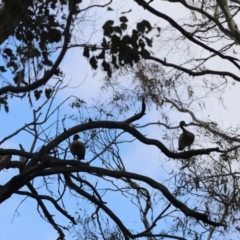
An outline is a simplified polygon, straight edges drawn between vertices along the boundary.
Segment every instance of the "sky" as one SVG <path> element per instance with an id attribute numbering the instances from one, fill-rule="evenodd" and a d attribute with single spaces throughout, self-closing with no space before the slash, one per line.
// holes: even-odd
<path id="1" fill-rule="evenodd" d="M 57 234 L 55 230 L 45 221 L 36 214 L 36 203 L 30 199 L 25 200 L 19 207 L 21 197 L 14 195 L 11 198 L 0 205 L 0 213 L 3 220 L 0 227 L 0 234 L 1 238 L 7 240 L 20 239 L 51 240 L 56 238 Z M 99 93 L 99 89 L 102 84 L 102 77 L 101 72 L 95 75 L 88 64 L 86 59 L 81 56 L 81 51 L 75 49 L 69 51 L 62 62 L 61 67 L 66 74 L 65 78 L 66 82 L 70 82 L 69 87 L 63 90 L 58 94 L 56 103 L 60 103 L 69 95 L 75 95 L 89 103 Z M 175 165 L 171 162 L 166 162 L 164 157 L 159 150 L 152 146 L 147 146 L 138 142 L 134 142 L 124 150 L 123 158 L 127 170 L 150 176 L 154 179 L 160 181 L 164 180 L 164 173 L 160 167 L 164 164 L 165 169 L 170 171 Z M 201 118 L 206 118 L 210 113 L 210 118 L 217 121 L 222 127 L 235 126 L 240 122 L 240 117 L 236 110 L 236 97 L 239 93 L 239 85 L 237 82 L 235 86 L 227 86 L 232 90 L 225 94 L 224 101 L 226 108 L 222 107 L 217 99 L 212 98 L 207 104 L 207 111 L 196 113 Z M 26 123 L 32 121 L 32 112 L 27 101 L 17 101 L 13 99 L 10 102 L 10 113 L 0 112 L 0 118 L 4 119 L 8 127 L 1 130 L 0 139 L 14 131 Z M 115 201 L 113 199 L 107 203 L 118 213 L 130 227 L 135 227 L 136 223 L 135 217 L 137 213 L 132 211 L 127 214 L 124 210 L 124 202 Z M 26 150 L 29 150 L 32 139 L 20 133 L 19 135 L 5 142 L 1 147 L 6 148 L 15 148 L 19 149 L 19 143 L 22 143 Z M 164 28 L 165 22 L 152 16 L 147 12 L 138 7 L 138 10 L 128 14 L 129 22 L 134 23 L 142 16 L 152 22 L 157 23 Z M 179 5 L 174 4 L 175 8 L 169 8 L 167 3 L 161 2 L 161 9 L 165 14 L 169 14 L 177 19 L 185 15 L 184 9 Z M 116 17 L 116 12 L 107 12 L 103 9 L 97 16 L 97 28 L 101 28 L 102 24 L 107 20 Z M 159 127 L 153 126 L 139 131 L 152 138 L 161 139 L 162 132 Z M 159 117 L 158 111 L 147 111 L 141 122 L 155 122 Z M 126 0 L 114 6 L 119 8 L 119 12 L 135 8 L 136 4 Z M 5 182 L 15 174 L 18 173 L 14 170 L 5 170 L 0 173 L 0 179 L 1 183 Z M 176 127 L 181 119 L 189 121 L 190 117 L 177 113 L 171 114 L 172 120 Z M 73 112 L 66 103 L 60 111 L 60 115 L 68 114 L 72 114 Z M 92 37 L 97 39 L 102 34 L 98 32 Z M 75 122 L 69 122 L 67 127 L 73 127 Z M 216 68 L 221 68 L 220 63 L 211 63 L 216 65 Z M 89 26 L 89 31 L 84 32 L 87 35 L 93 31 Z M 177 138 L 173 143 L 177 149 Z M 74 239 L 70 236 L 66 236 L 66 239 Z M 158 7 L 156 2 L 151 5 Z M 191 131 L 194 131 L 194 127 L 190 127 Z M 57 218 L 64 222 L 64 218 Z M 71 198 L 68 202 L 75 201 Z M 55 121 L 54 116 L 51 121 Z"/>
<path id="2" fill-rule="evenodd" d="M 22 197 L 14 195 L 12 197 L 0 205 L 0 213 L 3 220 L 0 227 L 0 232 L 1 238 L 6 240 L 21 239 L 49 240 L 56 239 L 57 233 L 47 222 L 40 218 L 38 213 L 36 213 L 36 203 L 31 199 L 27 199 L 21 204 Z M 69 94 L 78 96 L 88 102 L 99 93 L 99 88 L 102 84 L 99 74 L 93 77 L 93 73 L 86 59 L 82 58 L 82 52 L 75 49 L 67 53 L 61 65 L 61 67 L 66 74 L 65 80 L 70 83 L 70 87 L 63 89 L 57 97 L 57 103 L 63 101 Z M 1 117 L 7 122 L 9 127 L 5 128 L 1 131 L 0 138 L 2 138 L 12 133 L 24 124 L 32 121 L 32 109 L 27 101 L 17 101 L 13 99 L 10 102 L 10 110 L 8 114 L 3 111 L 0 112 Z M 143 153 L 139 153 L 139 144 L 133 143 L 130 150 L 127 151 L 126 155 L 126 159 L 129 159 L 129 163 L 126 163 L 126 166 L 129 171 L 136 171 L 135 166 L 138 166 L 139 173 L 150 174 L 157 171 L 152 164 L 147 161 L 155 161 L 157 165 L 158 158 L 156 159 L 154 155 L 159 155 L 159 151 L 151 146 L 147 148 L 142 144 L 140 145 L 143 150 Z M 32 138 L 23 133 L 5 142 L 1 147 L 6 148 L 14 148 L 19 149 L 19 143 L 22 143 L 23 147 L 28 151 L 32 141 Z M 2 184 L 11 178 L 11 177 L 18 172 L 14 170 L 3 170 L 0 175 L 0 180 Z M 120 214 L 122 210 L 121 204 L 116 201 L 112 201 L 112 206 L 115 211 Z M 70 114 L 73 112 L 66 103 L 60 111 L 60 114 Z M 124 220 L 135 226 L 136 222 L 132 219 L 135 219 L 129 216 L 122 216 Z M 100 17 L 97 22 L 98 26 L 99 29 L 105 21 L 104 17 Z M 65 222 L 64 218 L 57 217 L 64 222 Z M 71 239 L 71 236 L 66 236 L 67 239 Z M 127 5 L 125 9 L 130 9 Z M 67 127 L 73 127 L 71 125 L 67 125 Z M 15 156 L 12 160 L 17 160 Z M 88 30 L 91 34 L 92 29 Z M 37 103 L 35 109 L 37 109 L 38 105 Z M 148 153 L 150 149 L 151 154 Z M 149 159 L 146 161 L 143 159 Z"/>

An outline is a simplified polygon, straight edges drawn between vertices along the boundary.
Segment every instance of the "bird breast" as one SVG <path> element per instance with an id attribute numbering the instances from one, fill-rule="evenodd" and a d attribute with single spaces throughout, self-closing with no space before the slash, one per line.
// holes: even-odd
<path id="1" fill-rule="evenodd" d="M 77 156 L 80 157 L 84 158 L 85 152 L 85 147 L 84 143 L 81 142 L 77 140 L 76 140 L 72 142 L 70 146 L 70 150 L 72 154 Z"/>
<path id="2" fill-rule="evenodd" d="M 180 135 L 179 140 L 179 150 L 183 150 L 184 148 L 189 146 L 194 142 L 195 136 L 194 134 L 186 130 L 184 130 L 184 132 Z"/>

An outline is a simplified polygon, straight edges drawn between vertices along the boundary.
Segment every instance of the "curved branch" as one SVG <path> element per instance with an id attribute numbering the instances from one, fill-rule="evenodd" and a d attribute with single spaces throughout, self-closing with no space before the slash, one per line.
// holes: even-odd
<path id="1" fill-rule="evenodd" d="M 148 177 L 138 174 L 130 172 L 120 171 L 115 171 L 105 169 L 98 167 L 89 166 L 85 164 L 74 161 L 66 160 L 62 160 L 61 162 L 57 162 L 51 161 L 50 165 L 52 168 L 36 171 L 28 175 L 28 179 L 29 181 L 39 176 L 47 176 L 60 173 L 85 172 L 89 173 L 93 173 L 97 175 L 106 175 L 115 178 L 130 178 L 144 182 L 151 186 L 153 188 L 161 191 L 164 196 L 177 208 L 181 211 L 187 216 L 192 217 L 203 222 L 213 226 L 225 226 L 221 223 L 215 222 L 208 219 L 208 215 L 200 213 L 190 209 L 184 204 L 175 198 L 169 191 L 165 186 Z M 66 167 L 66 165 L 71 165 L 74 167 Z M 54 168 L 54 166 L 57 167 L 58 168 Z"/>
<path id="2" fill-rule="evenodd" d="M 224 152 L 217 148 L 213 148 L 194 150 L 189 151 L 185 152 L 172 152 L 161 142 L 157 140 L 153 139 L 147 138 L 138 131 L 133 127 L 128 124 L 128 122 L 140 119 L 144 115 L 145 105 L 144 98 L 142 101 L 142 108 L 141 112 L 134 116 L 122 122 L 106 121 L 93 121 L 75 126 L 66 131 L 65 131 L 45 146 L 42 147 L 41 151 L 42 153 L 39 152 L 27 165 L 27 168 L 36 165 L 42 155 L 47 154 L 64 140 L 77 133 L 80 132 L 97 128 L 118 129 L 124 130 L 146 145 L 154 145 L 160 149 L 167 157 L 172 158 L 178 159 L 185 158 L 190 158 L 193 156 L 207 154 L 207 155 L 214 151 L 219 152 Z M 9 154 L 9 152 L 5 150 L 5 155 Z"/>
<path id="3" fill-rule="evenodd" d="M 62 239 L 63 240 L 65 235 L 62 230 L 55 222 L 52 216 L 49 212 L 45 205 L 44 204 L 41 198 L 35 198 L 37 201 L 43 212 L 45 216 L 49 222 L 54 228 L 55 229 L 56 229 L 59 234 L 59 239 Z M 34 195 L 38 195 L 38 193 L 32 185 L 31 183 L 28 183 L 26 184 L 27 186 Z"/>
<path id="4" fill-rule="evenodd" d="M 1 149 L 0 147 L 0 156 L 5 155 L 12 155 L 8 153 L 10 153 L 11 152 L 12 154 L 13 155 L 21 156 L 29 158 L 31 158 L 35 155 L 32 153 L 26 152 L 21 150 L 13 149 Z"/>
<path id="5" fill-rule="evenodd" d="M 196 118 L 195 114 L 191 111 L 187 109 L 180 107 L 174 102 L 169 99 L 165 98 L 165 101 L 171 104 L 180 112 L 187 113 L 191 116 L 194 121 L 198 123 L 201 127 L 203 127 L 213 134 L 221 137 L 229 141 L 234 141 L 240 143 L 240 139 L 236 137 L 230 137 L 227 135 L 218 131 L 217 131 L 209 126 L 208 124 Z M 196 125 L 198 124 L 193 124 Z M 226 151 L 221 151 L 224 152 Z"/>
<path id="6" fill-rule="evenodd" d="M 183 28 L 175 21 L 171 18 L 165 14 L 162 13 L 153 8 L 149 5 L 143 0 L 134 0 L 141 6 L 142 6 L 150 12 L 156 16 L 166 20 L 168 22 L 184 36 L 192 42 L 213 53 L 220 57 L 220 58 L 228 60 L 231 62 L 240 70 L 240 66 L 234 61 L 239 61 L 238 59 L 228 56 L 227 56 L 212 48 L 197 40 L 193 37 L 191 33 L 188 32 Z M 181 1 L 181 2 L 184 6 L 184 3 L 187 1 Z"/>
<path id="7" fill-rule="evenodd" d="M 133 136 L 141 142 L 147 145 L 153 145 L 155 146 L 164 153 L 167 157 L 177 159 L 186 158 L 190 158 L 197 155 L 207 155 L 214 151 L 219 152 L 223 152 L 218 148 L 214 148 L 202 149 L 194 150 L 183 152 L 172 152 L 160 141 L 155 139 L 151 139 L 146 137 L 138 131 L 135 128 L 124 122 L 104 121 L 93 121 L 91 122 L 79 125 L 76 126 L 71 128 L 67 131 L 61 134 L 55 139 L 47 145 L 45 147 L 43 151 L 48 152 L 67 138 L 76 133 L 88 130 L 97 128 L 118 129 L 124 130 Z M 9 152 L 5 150 L 5 153 L 9 153 Z M 28 166 L 32 166 L 30 165 L 31 161 Z"/>
<path id="8" fill-rule="evenodd" d="M 93 196 L 83 190 L 76 185 L 72 182 L 70 177 L 69 174 L 64 174 L 65 180 L 68 187 L 74 190 L 78 193 L 86 198 L 97 205 L 99 207 L 108 215 L 111 217 L 111 218 L 117 225 L 121 230 L 126 239 L 128 239 L 130 238 L 128 237 L 132 235 L 124 225 L 120 219 L 101 201 L 100 201 Z"/>
<path id="9" fill-rule="evenodd" d="M 193 77 L 207 75 L 209 74 L 210 75 L 225 76 L 230 77 L 235 80 L 239 82 L 240 82 L 240 77 L 230 72 L 224 71 L 206 70 L 201 69 L 201 71 L 197 72 L 180 66 L 172 63 L 169 63 L 165 61 L 155 57 L 149 56 L 151 57 L 146 58 L 146 59 L 155 61 L 162 64 L 163 65 L 169 67 L 173 67 L 171 68 L 177 69 L 188 74 Z"/>
<path id="10" fill-rule="evenodd" d="M 124 122 L 129 124 L 140 119 L 144 116 L 146 110 L 146 106 L 145 99 L 143 96 L 142 101 L 142 107 L 141 112 L 140 112 L 133 116 L 125 120 Z"/>
<path id="11" fill-rule="evenodd" d="M 70 30 L 72 18 L 74 7 L 76 5 L 72 4 L 71 10 L 70 10 L 64 34 L 65 35 L 64 42 L 62 49 L 57 59 L 51 69 L 51 70 L 46 73 L 44 77 L 38 80 L 33 83 L 26 86 L 18 87 L 12 86 L 12 85 L 1 88 L 0 89 L 0 95 L 7 93 L 21 93 L 30 91 L 35 89 L 47 83 L 52 76 L 53 76 L 64 57 L 67 50 L 68 45 L 70 37 Z M 77 1 L 75 0 L 74 0 L 72 1 Z"/>
<path id="12" fill-rule="evenodd" d="M 93 192 L 97 197 L 99 201 L 100 201 L 104 204 L 106 204 L 106 202 L 102 201 L 100 194 L 98 193 L 95 187 L 86 180 L 83 179 L 79 177 L 77 177 L 72 174 L 70 174 L 71 177 L 80 183 L 83 183 L 87 185 Z"/>
<path id="13" fill-rule="evenodd" d="M 37 165 L 24 170 L 24 171 L 17 176 L 13 177 L 10 181 L 0 188 L 0 203 L 10 197 L 13 193 L 17 191 L 30 181 L 37 177 L 42 176 L 46 176 L 63 173 L 84 172 L 93 173 L 97 175 L 105 175 L 116 178 L 131 178 L 137 180 L 142 181 L 146 183 L 152 187 L 162 192 L 162 193 L 172 204 L 186 215 L 195 218 L 213 226 L 224 226 L 222 224 L 209 220 L 207 215 L 195 211 L 190 209 L 184 204 L 175 198 L 164 185 L 161 184 L 148 177 L 133 173 L 129 172 L 119 171 L 112 171 L 97 167 L 91 167 L 85 164 L 74 161 L 68 160 L 53 160 L 53 158 L 48 160 L 47 169 L 43 169 L 46 167 L 46 163 L 43 162 Z M 73 167 L 65 167 L 71 165 Z"/>
<path id="14" fill-rule="evenodd" d="M 11 197 L 12 194 L 20 189 L 30 181 L 27 178 L 30 174 L 38 171 L 46 167 L 46 163 L 47 162 L 43 161 L 42 162 L 28 169 L 25 168 L 21 173 L 11 178 L 4 186 L 0 186 L 0 203 Z M 35 155 L 37 155 L 36 157 L 39 155 L 37 154 Z"/>
<path id="15" fill-rule="evenodd" d="M 30 197 L 35 199 L 38 200 L 38 199 L 43 200 L 47 200 L 51 202 L 57 210 L 61 213 L 67 218 L 74 224 L 76 225 L 77 224 L 74 218 L 67 213 L 56 201 L 56 200 L 49 196 L 36 194 L 25 191 L 16 191 L 15 193 L 19 195 L 22 195 Z"/>

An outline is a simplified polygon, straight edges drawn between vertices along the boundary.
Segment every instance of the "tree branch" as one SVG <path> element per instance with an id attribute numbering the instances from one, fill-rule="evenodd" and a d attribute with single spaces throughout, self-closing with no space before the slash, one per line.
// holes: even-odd
<path id="1" fill-rule="evenodd" d="M 22 195 L 30 197 L 35 199 L 38 200 L 38 199 L 43 200 L 47 200 L 51 202 L 57 210 L 61 213 L 67 218 L 74 224 L 76 225 L 77 224 L 74 218 L 67 213 L 56 201 L 56 200 L 49 196 L 45 195 L 41 195 L 33 193 L 32 193 L 25 191 L 16 191 L 15 193 L 19 195 Z"/>
<path id="2" fill-rule="evenodd" d="M 12 86 L 12 85 L 1 88 L 0 89 L 0 97 L 2 94 L 9 93 L 19 93 L 28 92 L 33 90 L 47 83 L 52 76 L 53 76 L 64 57 L 67 50 L 68 45 L 70 37 L 70 30 L 72 18 L 74 7 L 76 5 L 72 4 L 72 7 L 69 13 L 65 30 L 64 35 L 65 35 L 64 42 L 62 49 L 57 59 L 51 69 L 51 70 L 46 73 L 42 79 L 37 80 L 31 84 L 30 84 L 26 86 L 18 87 Z M 77 0 L 71 0 L 75 2 Z"/>
<path id="3" fill-rule="evenodd" d="M 35 198 L 37 201 L 43 212 L 45 216 L 49 222 L 54 228 L 55 229 L 56 229 L 59 234 L 59 240 L 64 240 L 64 237 L 65 235 L 62 230 L 55 222 L 53 219 L 52 215 L 51 215 L 46 207 L 43 202 L 41 198 Z M 38 193 L 32 185 L 31 183 L 28 183 L 26 184 L 27 186 L 34 195 L 38 195 Z"/>
<path id="4" fill-rule="evenodd" d="M 83 190 L 76 185 L 72 182 L 70 177 L 69 174 L 64 174 L 65 179 L 66 183 L 70 189 L 72 189 L 89 200 L 94 203 L 110 216 L 112 219 L 117 225 L 121 230 L 126 240 L 132 235 L 124 225 L 120 219 L 101 201 L 100 201 L 93 196 Z"/>
<path id="5" fill-rule="evenodd" d="M 175 198 L 169 191 L 165 186 L 148 177 L 138 174 L 130 172 L 120 171 L 115 171 L 105 169 L 98 167 L 89 166 L 85 164 L 74 161 L 70 161 L 62 160 L 61 162 L 57 162 L 51 161 L 50 165 L 52 168 L 36 171 L 38 172 L 33 172 L 27 177 L 29 181 L 34 178 L 40 176 L 47 176 L 60 173 L 65 173 L 82 172 L 93 173 L 97 175 L 104 175 L 119 179 L 122 178 L 130 178 L 141 181 L 145 182 L 153 188 L 161 191 L 164 196 L 177 208 L 181 211 L 187 216 L 192 217 L 203 222 L 213 226 L 224 226 L 224 224 L 216 222 L 209 220 L 207 215 L 195 211 L 190 209 L 184 204 Z M 66 167 L 66 165 L 71 165 L 74 167 Z M 58 168 L 54 168 L 54 166 L 58 166 Z"/>
<path id="6" fill-rule="evenodd" d="M 215 54 L 220 57 L 220 58 L 229 60 L 231 62 L 240 70 L 240 66 L 234 61 L 240 61 L 236 58 L 232 58 L 234 57 L 227 56 L 212 48 L 197 40 L 188 32 L 183 28 L 175 21 L 171 18 L 165 14 L 156 10 L 146 3 L 145 1 L 141 0 L 134 0 L 141 6 L 142 6 L 150 12 L 156 16 L 166 20 L 168 22 L 184 36 L 192 42 Z"/>
<path id="7" fill-rule="evenodd" d="M 168 62 L 152 56 L 149 57 L 145 59 L 156 61 L 154 62 L 156 62 L 160 63 L 165 66 L 174 68 L 186 73 L 189 75 L 194 77 L 208 75 L 223 76 L 230 77 L 235 80 L 239 82 L 240 82 L 240 77 L 230 72 L 225 71 L 221 71 L 209 70 L 210 69 L 205 70 L 201 69 L 201 71 L 197 72 L 180 66 L 172 63 L 168 63 Z"/>

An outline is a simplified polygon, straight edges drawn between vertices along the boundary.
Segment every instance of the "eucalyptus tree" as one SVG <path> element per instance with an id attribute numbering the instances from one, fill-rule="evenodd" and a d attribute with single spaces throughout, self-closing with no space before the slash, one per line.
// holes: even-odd
<path id="1" fill-rule="evenodd" d="M 57 1 L 10 0 L 2 3 L 0 15 L 0 40 L 2 57 L 0 67 L 1 77 L 0 100 L 2 119 L 10 111 L 16 111 L 11 99 L 29 103 L 32 119 L 18 128 L 13 125 L 8 126 L 10 133 L 1 137 L 0 144 L 5 144 L 9 141 L 16 141 L 18 135 L 25 134 L 18 148 L 0 148 L 0 169 L 10 173 L 1 185 L 0 192 L 0 203 L 7 202 L 15 194 L 19 195 L 19 202 L 26 198 L 31 198 L 38 206 L 38 214 L 48 222 L 56 231 L 59 239 L 64 239 L 67 232 L 74 234 L 75 238 L 98 239 L 135 239 L 139 238 L 154 239 L 164 238 L 181 239 L 235 239 L 239 234 L 239 173 L 238 169 L 239 145 L 239 126 L 230 126 L 226 121 L 224 129 L 210 110 L 212 104 L 221 103 L 224 108 L 230 86 L 238 87 L 239 77 L 239 30 L 237 24 L 239 1 L 187 1 L 183 0 L 167 1 L 145 1 L 141 0 L 123 1 L 94 1 L 61 0 Z M 86 102 L 78 96 L 69 96 L 60 103 L 57 98 L 63 88 L 67 88 L 67 81 L 61 67 L 67 52 L 74 49 L 82 49 L 82 58 L 87 60 L 93 72 L 101 71 L 104 75 L 100 92 L 106 96 L 103 101 L 97 95 L 93 101 Z M 130 151 L 135 142 L 143 144 L 138 146 L 140 152 L 142 146 L 147 149 L 153 146 L 161 153 L 159 162 L 156 166 L 150 161 L 156 158 L 149 149 L 148 164 L 159 170 L 159 176 L 154 173 L 139 173 L 136 165 L 131 172 L 128 167 L 129 159 L 138 158 Z M 177 152 L 177 144 L 180 133 L 179 123 L 182 120 L 194 127 L 195 140 L 192 150 Z M 79 132 L 86 147 L 85 162 L 75 161 L 69 151 L 70 138 Z M 107 16 L 101 30 L 102 35 L 95 38 L 86 38 L 84 31 L 95 14 Z M 135 227 L 124 221 L 124 217 L 132 210 L 137 223 Z M 113 209 L 116 199 L 125 206 L 123 215 Z M 144 135 L 153 127 L 159 131 L 158 137 Z M 144 12 L 143 19 L 131 20 L 140 11 Z M 70 104 L 69 113 L 61 114 L 61 109 L 66 110 L 66 104 Z M 68 199 L 74 195 L 74 201 Z M 30 144 L 27 136 L 32 138 Z"/>

